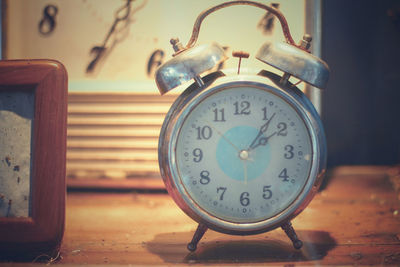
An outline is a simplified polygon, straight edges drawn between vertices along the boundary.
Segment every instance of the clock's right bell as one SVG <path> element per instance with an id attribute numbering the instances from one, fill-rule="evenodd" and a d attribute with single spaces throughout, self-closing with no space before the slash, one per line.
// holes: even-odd
<path id="1" fill-rule="evenodd" d="M 296 46 L 283 42 L 266 42 L 259 50 L 256 56 L 257 59 L 299 79 L 311 85 L 321 89 L 325 89 L 329 76 L 329 67 L 323 60 Z"/>

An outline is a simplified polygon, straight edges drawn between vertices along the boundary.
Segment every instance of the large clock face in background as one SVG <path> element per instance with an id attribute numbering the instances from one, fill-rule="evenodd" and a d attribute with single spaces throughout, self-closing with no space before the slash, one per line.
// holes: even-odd
<path id="1" fill-rule="evenodd" d="M 3 57 L 9 59 L 51 58 L 62 62 L 68 73 L 69 102 L 68 107 L 67 174 L 69 185 L 86 180 L 92 186 L 97 186 L 99 178 L 110 181 L 114 178 L 115 183 L 132 182 L 138 177 L 159 177 L 157 158 L 157 140 L 162 120 L 172 100 L 186 85 L 172 92 L 170 96 L 160 98 L 154 79 L 154 74 L 158 65 L 170 59 L 173 52 L 170 42 L 171 37 L 178 37 L 185 46 L 191 35 L 195 20 L 203 10 L 226 1 L 224 0 L 33 0 L 3 0 Z M 250 57 L 241 61 L 241 73 L 257 73 L 262 69 L 273 71 L 269 66 L 255 59 L 255 54 L 266 41 L 285 41 L 278 21 L 264 10 L 250 6 L 234 6 L 216 11 L 203 21 L 197 45 L 216 42 L 223 47 L 230 58 L 218 67 L 237 69 L 238 59 L 231 56 L 233 50 L 249 52 Z M 306 21 L 313 19 L 314 13 L 309 10 L 313 0 L 279 1 L 254 0 L 279 8 L 288 21 L 294 40 L 300 40 L 305 32 Z M 119 179 L 129 177 L 133 179 Z"/>
<path id="2" fill-rule="evenodd" d="M 4 57 L 9 58 L 50 58 L 59 60 L 66 66 L 70 81 L 70 89 L 74 89 L 74 81 L 97 81 L 140 82 L 130 90 L 145 90 L 150 86 L 152 90 L 156 90 L 153 78 L 154 72 L 159 63 L 169 59 L 173 51 L 169 43 L 170 37 L 179 37 L 184 45 L 189 40 L 194 22 L 199 13 L 209 7 L 225 1 L 207 0 L 198 1 L 178 0 L 144 0 L 128 1 L 90 0 L 38 0 L 32 1 L 15 0 L 6 2 L 5 31 Z M 215 41 L 226 48 L 229 56 L 232 50 L 243 50 L 250 53 L 250 58 L 243 63 L 243 68 L 253 67 L 259 70 L 268 66 L 252 58 L 261 45 L 267 40 L 284 41 L 278 20 L 271 20 L 272 16 L 264 11 L 250 6 L 236 6 L 221 10 L 209 16 L 203 23 L 198 43 L 209 43 Z M 279 8 L 286 16 L 295 40 L 300 40 L 304 32 L 304 1 L 259 1 Z M 228 60 L 224 67 L 237 67 L 237 59 Z M 90 83 L 85 83 L 88 87 L 79 89 L 92 90 Z"/>

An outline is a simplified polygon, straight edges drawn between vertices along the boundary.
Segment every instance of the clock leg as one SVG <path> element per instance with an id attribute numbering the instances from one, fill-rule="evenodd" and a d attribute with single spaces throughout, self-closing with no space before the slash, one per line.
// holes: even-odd
<path id="1" fill-rule="evenodd" d="M 281 226 L 283 230 L 284 230 L 287 235 L 291 240 L 293 244 L 294 248 L 299 249 L 302 247 L 303 243 L 302 241 L 298 239 L 297 234 L 296 234 L 294 229 L 290 221 L 285 223 Z"/>
<path id="2" fill-rule="evenodd" d="M 207 230 L 208 228 L 207 226 L 203 224 L 199 224 L 190 243 L 187 246 L 188 250 L 192 252 L 196 250 L 197 249 L 197 245 L 199 241 L 200 241 L 204 234 Z"/>

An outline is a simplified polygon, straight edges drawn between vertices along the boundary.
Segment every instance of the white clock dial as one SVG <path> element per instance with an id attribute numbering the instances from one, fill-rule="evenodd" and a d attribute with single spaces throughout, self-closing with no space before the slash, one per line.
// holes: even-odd
<path id="1" fill-rule="evenodd" d="M 270 90 L 268 86 L 263 89 L 258 87 L 248 86 L 228 86 L 209 95 L 200 101 L 190 112 L 185 119 L 178 134 L 176 144 L 176 168 L 184 189 L 193 201 L 207 213 L 225 221 L 237 223 L 251 223 L 265 220 L 274 216 L 285 210 L 300 194 L 309 176 L 312 163 L 312 156 L 313 150 L 308 129 L 300 115 L 293 106 Z"/>

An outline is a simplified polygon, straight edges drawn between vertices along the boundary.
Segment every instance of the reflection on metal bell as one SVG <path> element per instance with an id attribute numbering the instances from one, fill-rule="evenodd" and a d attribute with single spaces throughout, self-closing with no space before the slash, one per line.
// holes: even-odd
<path id="1" fill-rule="evenodd" d="M 197 77 L 201 74 L 212 69 L 227 59 L 223 48 L 215 43 L 210 44 L 212 45 L 203 45 L 191 48 L 181 52 L 176 53 L 175 57 L 160 66 L 156 72 L 156 83 L 161 94 L 165 94 L 167 92 L 188 81 Z"/>
<path id="2" fill-rule="evenodd" d="M 266 42 L 259 50 L 256 56 L 257 59 L 297 78 L 316 87 L 321 89 L 325 88 L 329 77 L 329 67 L 323 60 L 299 48 L 285 42 L 278 43 Z"/>

